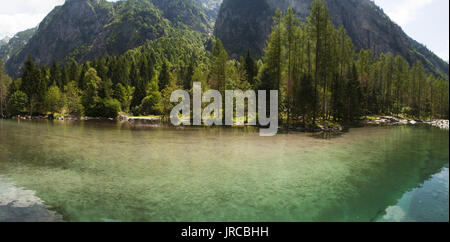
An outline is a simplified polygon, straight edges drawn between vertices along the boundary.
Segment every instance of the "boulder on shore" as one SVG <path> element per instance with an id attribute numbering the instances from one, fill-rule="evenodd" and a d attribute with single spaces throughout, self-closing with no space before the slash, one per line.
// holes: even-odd
<path id="1" fill-rule="evenodd" d="M 426 123 L 439 128 L 448 130 L 449 128 L 449 120 L 433 120 L 425 122 Z"/>
<path id="2" fill-rule="evenodd" d="M 365 123 L 371 125 L 390 125 L 401 124 L 405 125 L 408 124 L 412 125 L 421 124 L 427 124 L 443 129 L 449 129 L 449 120 L 432 120 L 428 121 L 416 120 L 409 120 L 395 117 L 391 116 L 381 116 L 373 120 L 366 120 Z"/>

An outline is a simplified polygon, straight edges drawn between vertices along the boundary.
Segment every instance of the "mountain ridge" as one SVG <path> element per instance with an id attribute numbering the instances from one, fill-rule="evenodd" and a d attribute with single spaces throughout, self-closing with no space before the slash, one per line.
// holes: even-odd
<path id="1" fill-rule="evenodd" d="M 37 29 L 37 27 L 29 29 L 22 31 L 21 31 L 16 34 L 11 38 L 5 38 L 4 40 L 5 42 L 1 45 L 0 46 L 0 60 L 4 63 L 13 55 L 15 54 L 23 48 L 33 36 Z"/>
<path id="2" fill-rule="evenodd" d="M 104 0 L 68 0 L 61 6 L 55 7 L 44 19 L 40 24 L 35 34 L 23 48 L 7 60 L 5 67 L 9 75 L 16 76 L 20 75 L 20 69 L 29 54 L 39 63 L 48 65 L 53 61 L 63 61 L 74 60 L 82 62 L 106 55 L 120 55 L 128 50 L 136 48 L 148 41 L 167 36 L 177 31 L 195 31 L 206 35 L 212 32 L 213 25 L 201 7 L 192 0 L 134 0 L 111 2 Z"/>
<path id="3" fill-rule="evenodd" d="M 424 46 L 411 38 L 396 24 L 371 0 L 326 0 L 333 22 L 336 27 L 343 25 L 355 45 L 359 49 L 368 49 L 377 55 L 387 52 L 402 55 L 411 65 L 418 60 L 422 61 L 428 71 L 436 75 L 448 77 L 449 68 L 448 64 Z M 272 25 L 272 17 L 277 9 L 285 10 L 290 7 L 304 20 L 308 15 L 312 0 L 247 0 L 244 5 L 240 0 L 224 0 L 217 19 L 214 32 L 222 41 L 226 49 L 235 57 L 245 54 L 249 48 L 257 57 L 262 54 L 266 39 Z M 241 36 L 248 39 L 242 41 Z"/>
<path id="4" fill-rule="evenodd" d="M 267 37 L 270 33 L 272 24 L 272 16 L 276 8 L 283 9 L 290 7 L 304 20 L 308 14 L 312 0 L 223 0 L 152 0 L 134 0 L 111 2 L 104 0 L 67 0 L 64 5 L 55 7 L 32 33 L 30 33 L 12 48 L 7 43 L 0 47 L 0 56 L 8 73 L 13 76 L 18 76 L 22 65 L 28 55 L 32 55 L 39 64 L 49 64 L 53 61 L 63 61 L 74 60 L 82 62 L 106 55 L 118 55 L 142 45 L 147 41 L 170 35 L 175 31 L 184 30 L 199 32 L 206 36 L 212 33 L 221 40 L 229 54 L 235 58 L 245 55 L 249 48 L 255 56 L 260 57 L 265 46 Z M 377 55 L 387 52 L 403 56 L 411 65 L 419 59 L 424 65 L 428 72 L 448 79 L 449 65 L 424 46 L 411 38 L 378 7 L 371 0 L 326 0 L 335 26 L 343 25 L 357 48 L 369 49 Z"/>

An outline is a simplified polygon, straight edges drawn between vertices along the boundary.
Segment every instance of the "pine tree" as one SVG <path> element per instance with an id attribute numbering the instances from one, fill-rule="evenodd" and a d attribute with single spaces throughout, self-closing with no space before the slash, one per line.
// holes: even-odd
<path id="1" fill-rule="evenodd" d="M 314 106 L 315 100 L 314 102 L 315 95 L 314 97 L 313 77 L 309 73 L 304 73 L 295 83 L 295 91 L 294 108 L 295 114 L 302 116 L 303 122 L 305 125 L 310 122 L 313 116 Z"/>
<path id="2" fill-rule="evenodd" d="M 63 64 L 61 68 L 61 79 L 60 84 L 61 82 L 60 86 L 61 84 L 60 88 L 64 88 L 65 85 L 70 82 L 69 74 L 65 64 Z"/>
<path id="3" fill-rule="evenodd" d="M 31 56 L 28 56 L 27 60 L 25 63 L 24 70 L 22 75 L 22 79 L 21 90 L 27 95 L 28 99 L 28 109 L 30 117 L 32 115 L 34 110 L 33 109 L 36 102 L 36 91 L 38 87 L 38 84 L 40 80 L 40 70 L 36 65 L 33 60 Z"/>
<path id="4" fill-rule="evenodd" d="M 314 57 L 315 61 L 314 74 L 314 95 L 313 116 L 313 122 L 315 122 L 317 117 L 318 101 L 318 92 L 319 84 L 323 82 L 325 77 L 324 71 L 327 67 L 326 57 L 325 38 L 329 29 L 330 21 L 328 10 L 326 4 L 323 0 L 314 0 L 311 5 L 310 16 L 307 18 L 309 35 L 312 40 L 312 43 L 314 43 L 315 53 Z"/>
<path id="5" fill-rule="evenodd" d="M 192 78 L 194 74 L 194 63 L 195 62 L 191 61 L 186 69 L 185 74 L 183 80 L 183 86 L 184 90 L 191 90 L 193 82 L 192 83 Z"/>
<path id="6" fill-rule="evenodd" d="M 269 87 L 269 90 L 280 90 L 282 80 L 283 66 L 284 63 L 283 58 L 283 30 L 282 15 L 281 10 L 277 9 L 274 19 L 274 25 L 272 28 L 272 33 L 269 35 L 267 44 L 264 50 L 265 54 L 264 59 L 265 67 L 268 73 L 269 77 L 268 79 L 269 83 L 262 84 L 267 87 Z"/>
<path id="7" fill-rule="evenodd" d="M 69 82 L 73 81 L 78 82 L 80 77 L 80 71 L 81 71 L 79 67 L 77 62 L 74 60 L 72 60 L 68 71 L 69 81 Z"/>
<path id="8" fill-rule="evenodd" d="M 356 119 L 360 117 L 361 113 L 361 92 L 360 83 L 358 79 L 358 75 L 357 71 L 356 66 L 357 65 L 353 64 L 352 68 L 348 75 L 348 80 L 346 90 L 346 97 L 347 101 L 346 106 L 347 113 L 346 120 L 351 122 L 356 120 Z"/>
<path id="9" fill-rule="evenodd" d="M 131 86 L 135 87 L 135 92 L 134 90 L 133 98 L 131 103 L 131 107 L 134 108 L 140 105 L 140 104 L 142 100 L 146 95 L 146 86 L 142 83 L 144 83 L 139 71 L 136 66 L 134 62 L 131 64 L 130 75 L 130 80 Z"/>
<path id="10" fill-rule="evenodd" d="M 224 92 L 226 83 L 227 75 L 226 77 L 227 69 L 227 62 L 229 59 L 229 57 L 220 40 L 221 39 L 216 39 L 212 52 L 211 75 L 211 82 L 210 84 L 211 88 Z"/>
<path id="11" fill-rule="evenodd" d="M 166 88 L 169 83 L 170 79 L 170 69 L 169 65 L 165 60 L 162 65 L 161 70 L 159 74 L 158 81 L 159 91 L 161 91 L 165 88 Z"/>
<path id="12" fill-rule="evenodd" d="M 336 121 L 340 121 L 344 120 L 344 116 L 346 111 L 345 106 L 346 108 L 345 99 L 346 99 L 344 91 L 344 81 L 339 74 L 335 74 L 333 79 L 332 88 L 332 114 L 335 122 Z"/>
<path id="13" fill-rule="evenodd" d="M 99 116 L 98 108 L 97 105 L 101 102 L 101 98 L 98 95 L 98 91 L 100 83 L 101 85 L 101 80 L 98 76 L 96 71 L 94 68 L 90 68 L 86 73 L 84 79 L 85 79 L 86 87 L 83 93 L 82 99 L 82 103 L 84 107 L 86 114 L 87 115 L 93 117 Z"/>
<path id="14" fill-rule="evenodd" d="M 61 73 L 57 64 L 56 61 L 53 61 L 51 66 L 50 69 L 50 82 L 49 86 L 54 85 L 62 86 L 61 79 Z"/>
<path id="15" fill-rule="evenodd" d="M 249 49 L 245 58 L 245 62 L 244 64 L 247 75 L 247 79 L 248 83 L 252 85 L 253 88 L 255 84 L 255 79 L 258 73 L 258 71 L 256 63 L 252 56 L 251 57 L 250 49 Z"/>

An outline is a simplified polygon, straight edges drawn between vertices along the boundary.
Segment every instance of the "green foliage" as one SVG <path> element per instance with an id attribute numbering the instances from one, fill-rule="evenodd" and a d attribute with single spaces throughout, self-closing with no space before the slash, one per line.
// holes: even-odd
<path id="1" fill-rule="evenodd" d="M 229 57 L 220 40 L 221 39 L 216 39 L 212 52 L 211 75 L 210 86 L 214 89 L 223 92 L 225 91 L 225 88 L 227 76 L 227 62 L 229 59 Z"/>
<path id="2" fill-rule="evenodd" d="M 4 73 L 3 64 L 3 63 L 0 59 L 0 118 L 2 118 L 6 115 L 7 99 L 6 101 L 7 97 L 10 87 L 12 89 L 11 85 L 12 81 L 10 77 Z"/>
<path id="3" fill-rule="evenodd" d="M 65 102 L 67 106 L 67 110 L 69 114 L 78 117 L 80 117 L 84 115 L 84 108 L 81 102 L 81 90 L 78 89 L 77 85 L 78 84 L 74 81 L 68 83 L 65 87 L 65 98 L 66 98 Z"/>
<path id="4" fill-rule="evenodd" d="M 22 91 L 27 95 L 28 99 L 29 111 L 31 115 L 33 112 L 33 105 L 35 101 L 36 96 L 43 96 L 42 93 L 46 91 L 38 88 L 38 84 L 41 77 L 40 71 L 39 69 L 34 62 L 31 56 L 28 56 L 28 58 L 26 62 L 25 61 L 25 65 L 22 77 L 21 91 Z"/>
<path id="5" fill-rule="evenodd" d="M 174 103 L 170 102 L 170 98 L 172 93 L 175 91 L 180 89 L 180 87 L 176 85 L 176 83 L 172 80 L 171 79 L 168 86 L 162 90 L 161 95 L 162 93 L 162 108 L 161 106 L 162 113 L 164 116 L 165 117 L 169 117 L 171 111 L 175 105 Z"/>
<path id="6" fill-rule="evenodd" d="M 313 79 L 311 75 L 304 73 L 299 80 L 295 82 L 294 93 L 294 114 L 299 115 L 303 117 L 303 122 L 305 123 L 312 118 L 313 114 L 312 112 L 314 103 L 315 103 L 314 98 L 313 92 L 314 93 L 313 83 Z"/>
<path id="7" fill-rule="evenodd" d="M 105 99 L 107 98 L 103 99 L 98 103 L 97 102 L 96 111 L 97 113 L 96 117 L 111 118 L 116 118 L 121 110 L 121 105 L 119 101 L 115 99 Z"/>
<path id="8" fill-rule="evenodd" d="M 267 45 L 264 51 L 265 53 L 264 59 L 266 76 L 262 81 L 262 87 L 266 88 L 266 90 L 280 90 L 281 85 L 284 61 L 283 54 L 284 49 L 283 46 L 284 26 L 282 22 L 282 12 L 278 9 L 275 15 L 274 20 L 274 25 L 272 29 L 272 33 L 269 35 Z"/>
<path id="9" fill-rule="evenodd" d="M 358 79 L 358 74 L 356 70 L 356 66 L 354 64 L 351 71 L 348 74 L 348 80 L 347 85 L 345 91 L 345 98 L 347 102 L 346 103 L 346 110 L 347 108 L 346 119 L 348 121 L 354 121 L 361 116 L 361 98 L 362 98 L 361 94 L 360 83 Z"/>
<path id="10" fill-rule="evenodd" d="M 258 72 L 258 68 L 256 62 L 252 56 L 251 55 L 250 50 L 248 50 L 247 55 L 246 54 L 244 65 L 247 76 L 247 82 L 253 86 L 255 85 L 255 79 L 257 76 Z"/>
<path id="11" fill-rule="evenodd" d="M 90 116 L 95 117 L 99 114 L 98 111 L 98 105 L 101 101 L 101 99 L 98 95 L 98 90 L 100 81 L 102 80 L 97 75 L 96 69 L 90 68 L 87 72 L 85 76 L 86 82 L 86 88 L 84 91 L 82 98 L 82 103 L 85 109 L 85 111 L 86 115 Z"/>
<path id="12" fill-rule="evenodd" d="M 192 90 L 192 82 L 202 82 L 203 92 L 211 88 L 222 92 L 229 89 L 279 90 L 280 116 L 290 124 L 297 120 L 309 127 L 316 127 L 316 123 L 345 122 L 357 121 L 362 116 L 406 113 L 409 117 L 426 118 L 448 118 L 448 81 L 425 74 L 425 66 L 419 62 L 411 67 L 404 58 L 387 53 L 375 58 L 369 50 L 362 50 L 357 54 L 351 41 L 343 27 L 335 28 L 332 24 L 324 1 L 315 0 L 312 4 L 310 16 L 304 22 L 289 8 L 284 14 L 277 10 L 272 31 L 268 39 L 262 60 L 254 60 L 249 50 L 240 60 L 230 59 L 220 39 L 211 37 L 209 43 L 204 35 L 188 29 L 168 29 L 168 34 L 150 41 L 119 56 L 107 56 L 79 64 L 73 60 L 68 64 L 54 63 L 49 67 L 36 65 L 30 56 L 24 65 L 22 78 L 12 81 L 0 75 L 0 102 L 9 98 L 8 104 L 14 104 L 8 111 L 15 114 L 27 111 L 37 113 L 66 111 L 69 115 L 115 118 L 120 111 L 137 115 L 168 115 L 175 104 L 169 102 L 172 92 L 179 89 Z M 142 11 L 134 7 L 121 17 L 146 24 L 146 18 L 162 14 L 156 11 L 153 16 L 141 16 Z M 142 8 L 151 7 L 149 2 L 128 1 L 117 5 L 125 8 L 125 4 L 142 4 Z M 206 45 L 211 45 L 210 52 L 205 49 Z M 65 105 L 64 110 L 60 103 L 61 98 Z M 149 24 L 141 29 L 152 28 Z M 112 25 L 121 26 L 121 21 Z"/>
<path id="13" fill-rule="evenodd" d="M 158 85 L 160 90 L 158 91 L 162 91 L 165 87 L 166 88 L 169 83 L 170 79 L 170 72 L 169 68 L 170 68 L 167 62 L 164 62 L 161 68 L 161 70 L 158 79 Z"/>
<path id="14" fill-rule="evenodd" d="M 135 88 L 130 86 L 123 86 L 122 83 L 118 83 L 116 86 L 114 94 L 114 98 L 120 102 L 122 111 L 126 112 L 127 113 L 129 112 L 132 99 Z"/>
<path id="15" fill-rule="evenodd" d="M 28 102 L 28 98 L 26 94 L 24 92 L 20 91 L 17 91 L 13 93 L 9 99 L 8 108 L 10 110 L 8 110 L 11 115 L 17 115 L 25 113 Z"/>
<path id="16" fill-rule="evenodd" d="M 64 105 L 64 97 L 60 90 L 58 86 L 54 85 L 52 85 L 47 92 L 46 91 L 44 102 L 45 110 L 53 114 L 53 113 L 60 112 Z"/>
<path id="17" fill-rule="evenodd" d="M 137 109 L 140 112 L 138 113 L 145 116 L 148 115 L 158 115 L 162 113 L 162 96 L 158 89 L 158 86 L 156 82 L 152 82 L 147 92 L 147 96 L 143 99 L 140 105 Z"/>

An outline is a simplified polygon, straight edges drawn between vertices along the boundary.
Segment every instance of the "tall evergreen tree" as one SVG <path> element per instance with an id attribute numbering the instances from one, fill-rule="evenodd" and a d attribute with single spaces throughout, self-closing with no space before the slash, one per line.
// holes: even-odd
<path id="1" fill-rule="evenodd" d="M 28 99 L 28 109 L 30 116 L 33 114 L 34 108 L 33 110 L 35 103 L 36 105 L 36 99 L 38 86 L 40 79 L 40 70 L 36 65 L 33 60 L 31 56 L 28 56 L 26 63 L 25 61 L 24 70 L 22 75 L 22 79 L 21 90 L 27 95 Z M 45 93 L 45 90 L 38 90 L 40 91 L 44 91 Z"/>
<path id="2" fill-rule="evenodd" d="M 254 87 L 255 83 L 255 79 L 258 73 L 258 70 L 256 62 L 252 56 L 249 49 L 245 58 L 245 62 L 244 64 L 247 76 L 247 79 L 248 83 Z"/>
<path id="3" fill-rule="evenodd" d="M 350 72 L 349 70 L 347 85 L 346 90 L 346 97 L 347 101 L 346 106 L 347 113 L 346 120 L 349 121 L 355 121 L 361 114 L 361 92 L 360 83 L 358 79 L 358 75 L 357 71 L 356 66 L 354 63 Z"/>
<path id="4" fill-rule="evenodd" d="M 170 78 L 170 68 L 168 63 L 166 62 L 168 61 L 164 61 L 162 65 L 161 70 L 159 74 L 158 81 L 159 90 L 161 91 L 169 84 Z"/>
<path id="5" fill-rule="evenodd" d="M 213 48 L 212 52 L 211 75 L 211 82 L 210 84 L 211 88 L 224 92 L 226 83 L 227 76 L 227 62 L 229 59 L 228 53 L 226 52 L 220 39 L 216 39 Z"/>

